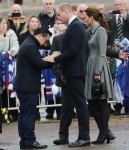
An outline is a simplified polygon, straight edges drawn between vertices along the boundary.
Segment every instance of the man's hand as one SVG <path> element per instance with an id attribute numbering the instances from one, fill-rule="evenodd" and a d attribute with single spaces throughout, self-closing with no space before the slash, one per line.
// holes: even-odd
<path id="1" fill-rule="evenodd" d="M 119 53 L 119 58 L 122 59 L 127 59 L 129 57 L 129 53 L 128 53 L 123 50 L 122 49 Z"/>
<path id="2" fill-rule="evenodd" d="M 8 19 L 11 20 L 13 20 L 12 13 L 11 11 L 8 15 Z"/>
<path id="3" fill-rule="evenodd" d="M 62 53 L 59 51 L 55 51 L 51 54 L 55 57 L 56 57 L 60 55 Z"/>
<path id="4" fill-rule="evenodd" d="M 125 21 L 127 18 L 127 11 L 124 9 L 122 9 L 120 10 L 121 14 L 121 18 L 122 16 Z"/>
<path id="5" fill-rule="evenodd" d="M 56 62 L 54 60 L 54 56 L 52 55 L 48 55 L 50 56 L 46 56 L 46 57 L 42 59 L 45 61 L 53 63 Z"/>
<path id="6" fill-rule="evenodd" d="M 16 51 L 14 50 L 9 51 L 11 52 L 11 56 L 14 57 L 16 55 Z"/>
<path id="7" fill-rule="evenodd" d="M 55 63 L 54 58 L 60 55 L 61 54 L 60 51 L 55 51 L 51 54 L 53 55 L 46 56 L 46 57 L 42 59 L 45 61 L 51 62 L 54 63 L 54 61 Z"/>
<path id="8" fill-rule="evenodd" d="M 25 16 L 21 16 L 20 19 L 20 23 L 25 23 L 27 18 Z"/>
<path id="9" fill-rule="evenodd" d="M 61 82 L 65 84 L 67 84 L 67 83 L 64 77 L 63 76 L 62 74 L 61 78 Z"/>

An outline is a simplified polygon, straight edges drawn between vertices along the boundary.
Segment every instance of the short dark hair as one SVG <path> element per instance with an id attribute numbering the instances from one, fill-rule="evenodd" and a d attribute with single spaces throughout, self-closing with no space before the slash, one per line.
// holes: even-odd
<path id="1" fill-rule="evenodd" d="M 36 29 L 33 34 L 34 36 L 39 34 L 43 34 L 41 35 L 45 36 L 49 34 L 51 37 L 52 34 L 49 30 L 43 27 L 40 27 Z"/>

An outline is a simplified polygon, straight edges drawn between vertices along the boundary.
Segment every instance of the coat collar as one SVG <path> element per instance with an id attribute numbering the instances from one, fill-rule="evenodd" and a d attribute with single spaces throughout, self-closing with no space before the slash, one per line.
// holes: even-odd
<path id="1" fill-rule="evenodd" d="M 40 47 L 40 43 L 39 42 L 33 35 L 29 35 L 29 39 L 30 37 L 35 43 L 38 48 Z"/>
<path id="2" fill-rule="evenodd" d="M 100 25 L 99 23 L 96 27 L 92 28 L 89 30 L 90 34 L 92 34 L 93 35 L 100 26 Z"/>

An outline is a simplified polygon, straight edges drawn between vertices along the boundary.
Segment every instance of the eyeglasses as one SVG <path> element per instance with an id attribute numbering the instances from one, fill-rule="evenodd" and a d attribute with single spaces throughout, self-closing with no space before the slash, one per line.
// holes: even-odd
<path id="1" fill-rule="evenodd" d="M 86 14 L 86 10 L 81 10 L 78 12 L 82 13 L 85 12 Z"/>

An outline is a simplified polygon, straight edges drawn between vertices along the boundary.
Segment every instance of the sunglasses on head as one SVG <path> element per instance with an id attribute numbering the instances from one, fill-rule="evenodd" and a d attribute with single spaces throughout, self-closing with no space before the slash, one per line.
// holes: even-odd
<path id="1" fill-rule="evenodd" d="M 78 12 L 82 13 L 87 11 L 86 10 L 81 10 Z"/>

